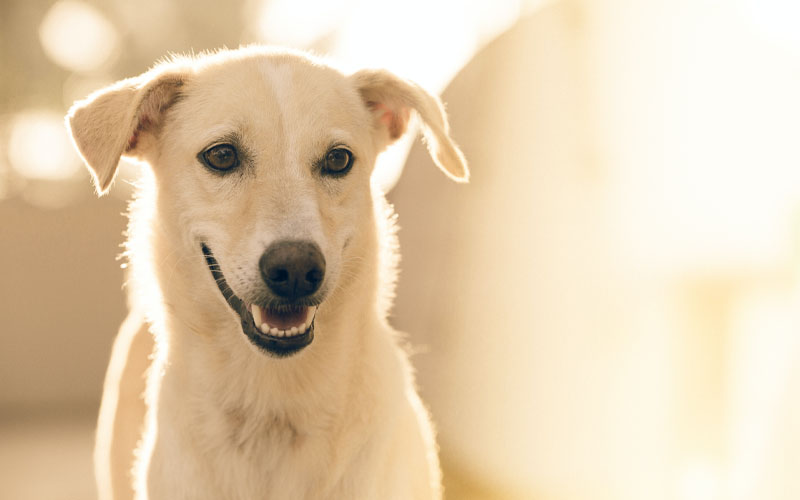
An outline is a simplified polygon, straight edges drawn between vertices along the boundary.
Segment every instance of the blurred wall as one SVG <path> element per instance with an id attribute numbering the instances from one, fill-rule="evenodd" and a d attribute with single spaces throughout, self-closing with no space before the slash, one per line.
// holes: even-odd
<path id="1" fill-rule="evenodd" d="M 800 158 L 795 139 L 800 131 L 800 98 L 791 89 L 800 84 L 799 41 L 784 29 L 800 12 L 787 2 L 559 2 L 525 19 L 478 54 L 444 92 L 455 134 L 472 165 L 470 185 L 454 186 L 435 169 L 422 148 L 413 148 L 403 178 L 390 196 L 399 212 L 403 265 L 393 323 L 411 334 L 424 395 L 438 421 L 443 457 L 473 491 L 504 492 L 503 498 L 638 499 L 792 499 L 800 495 L 800 427 L 793 418 L 800 410 L 800 305 L 799 268 Z"/>
<path id="2" fill-rule="evenodd" d="M 116 257 L 121 251 L 125 204 L 116 198 L 107 197 L 101 200 L 87 199 L 56 211 L 35 207 L 21 200 L 6 200 L 0 204 L 0 261 L 4 263 L 0 288 L 2 303 L 0 317 L 0 415 L 51 412 L 57 414 L 74 410 L 85 415 L 98 407 L 104 373 L 112 342 L 120 323 L 126 314 L 122 289 L 123 275 Z"/>
<path id="3" fill-rule="evenodd" d="M 523 20 L 477 55 L 444 92 L 455 135 L 472 166 L 470 185 L 453 185 L 433 166 L 423 147 L 412 149 L 404 176 L 390 196 L 399 214 L 403 265 L 394 317 L 396 326 L 409 332 L 422 351 L 415 358 L 426 399 L 437 417 L 444 458 L 474 482 L 488 481 L 487 491 L 505 491 L 509 498 L 634 498 L 654 487 L 667 488 L 664 450 L 669 441 L 670 400 L 666 392 L 665 351 L 670 342 L 658 331 L 636 329 L 648 314 L 661 314 L 655 297 L 638 295 L 634 272 L 624 262 L 610 204 L 611 173 L 599 161 L 592 124 L 587 59 L 587 18 L 577 4 L 561 3 Z"/>

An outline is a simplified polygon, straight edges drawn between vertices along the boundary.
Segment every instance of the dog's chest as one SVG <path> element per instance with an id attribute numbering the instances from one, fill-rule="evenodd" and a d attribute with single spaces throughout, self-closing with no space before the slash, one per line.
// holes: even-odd
<path id="1" fill-rule="evenodd" d="M 273 414 L 257 418 L 249 417 L 238 411 L 225 412 L 223 429 L 210 429 L 206 437 L 209 441 L 210 448 L 217 451 L 207 456 L 212 462 L 213 476 L 223 491 L 235 498 L 308 498 L 316 478 L 323 472 L 323 464 L 327 462 L 330 452 L 323 437 L 291 417 Z M 283 496 L 290 492 L 291 496 Z"/>
<path id="2" fill-rule="evenodd" d="M 208 420 L 202 434 L 193 438 L 196 444 L 202 444 L 203 452 L 191 454 L 206 462 L 196 469 L 206 476 L 199 481 L 211 483 L 207 491 L 215 491 L 215 498 L 246 499 L 306 499 L 339 498 L 342 488 L 349 490 L 356 486 L 340 479 L 350 475 L 353 462 L 352 449 L 347 450 L 335 445 L 331 429 L 310 425 L 300 419 L 276 414 L 255 418 L 240 411 L 228 411 L 220 414 L 220 421 Z"/>

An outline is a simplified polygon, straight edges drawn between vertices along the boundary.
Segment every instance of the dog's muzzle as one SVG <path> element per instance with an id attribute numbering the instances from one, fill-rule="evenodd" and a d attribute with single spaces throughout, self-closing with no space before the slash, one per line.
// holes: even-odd
<path id="1" fill-rule="evenodd" d="M 321 299 L 314 299 L 324 278 L 325 260 L 317 246 L 311 242 L 301 241 L 281 241 L 270 246 L 264 253 L 259 262 L 260 274 L 273 298 L 262 304 L 248 303 L 236 295 L 228 284 L 214 255 L 206 243 L 201 246 L 206 262 L 219 289 L 228 304 L 240 317 L 242 329 L 252 344 L 275 356 L 290 356 L 311 343 L 314 337 L 314 318 Z"/>

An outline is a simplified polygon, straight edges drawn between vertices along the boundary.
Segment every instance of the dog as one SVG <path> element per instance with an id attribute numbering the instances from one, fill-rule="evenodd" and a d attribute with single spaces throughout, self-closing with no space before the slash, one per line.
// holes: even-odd
<path id="1" fill-rule="evenodd" d="M 413 373 L 400 335 L 387 324 L 397 260 L 394 217 L 382 193 L 370 183 L 377 155 L 409 130 L 409 121 L 417 116 L 434 163 L 454 181 L 466 182 L 469 174 L 464 156 L 451 138 L 444 108 L 437 97 L 385 70 L 339 71 L 329 62 L 301 52 L 265 47 L 248 47 L 189 57 L 173 56 L 140 76 L 118 82 L 74 104 L 66 119 L 74 144 L 91 172 L 98 194 L 107 193 L 123 155 L 149 165 L 131 207 L 126 253 L 130 315 L 116 341 L 104 386 L 95 457 L 101 498 L 201 499 L 441 499 L 441 476 L 432 424 L 415 388 Z M 140 381 L 149 362 L 143 403 L 139 396 Z"/>

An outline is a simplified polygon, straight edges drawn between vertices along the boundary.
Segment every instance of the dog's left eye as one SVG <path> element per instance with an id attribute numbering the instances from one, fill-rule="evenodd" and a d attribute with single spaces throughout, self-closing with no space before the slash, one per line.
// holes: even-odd
<path id="1" fill-rule="evenodd" d="M 341 147 L 333 148 L 326 154 L 322 170 L 325 173 L 335 175 L 343 175 L 350 169 L 353 163 L 353 154 L 348 150 Z"/>
<path id="2" fill-rule="evenodd" d="M 212 169 L 220 171 L 226 171 L 235 168 L 239 163 L 237 152 L 234 146 L 227 144 L 220 144 L 211 147 L 202 152 L 199 156 L 202 162 Z"/>

